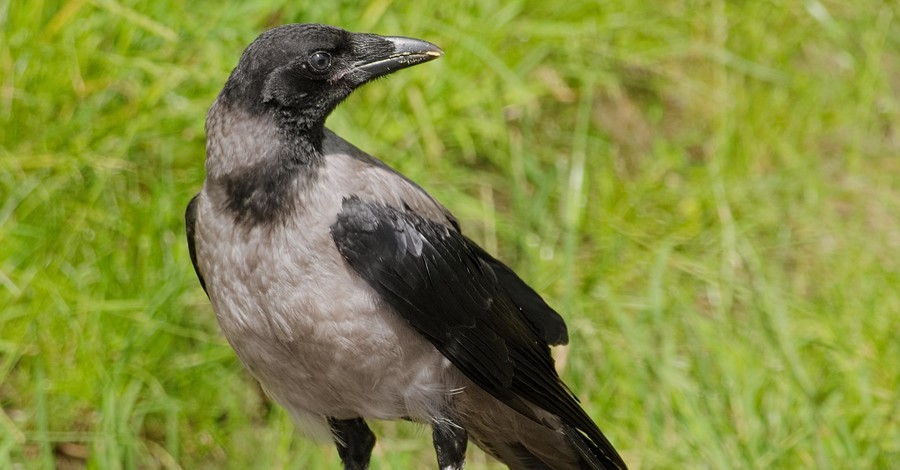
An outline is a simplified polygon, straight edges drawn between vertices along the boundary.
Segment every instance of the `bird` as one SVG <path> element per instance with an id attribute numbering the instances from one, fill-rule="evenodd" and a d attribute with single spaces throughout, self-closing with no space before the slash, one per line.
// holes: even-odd
<path id="1" fill-rule="evenodd" d="M 223 333 L 245 368 L 308 436 L 334 442 L 344 470 L 368 469 L 375 438 L 366 420 L 406 420 L 430 426 L 439 469 L 462 470 L 469 440 L 511 469 L 626 469 L 626 464 L 557 373 L 549 347 L 569 342 L 565 320 L 511 269 L 464 235 L 456 218 L 422 187 L 326 128 L 326 117 L 356 89 L 378 78 L 441 57 L 444 51 L 430 42 L 407 37 L 357 33 L 322 24 L 287 24 L 265 31 L 247 47 L 207 113 L 205 179 L 199 193 L 191 199 L 184 214 L 190 258 Z"/>

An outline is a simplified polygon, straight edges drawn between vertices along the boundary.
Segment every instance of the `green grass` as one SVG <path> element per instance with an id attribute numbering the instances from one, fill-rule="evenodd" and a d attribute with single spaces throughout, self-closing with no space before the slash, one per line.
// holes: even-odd
<path id="1" fill-rule="evenodd" d="M 900 459 L 900 40 L 900 3 L 874 0 L 785 2 L 663 1 L 372 2 L 363 8 L 348 2 L 200 2 L 128 0 L 0 0 L 0 444 L 0 468 L 339 468 L 335 450 L 301 439 L 282 410 L 268 403 L 234 357 L 192 272 L 183 235 L 182 210 L 203 181 L 204 114 L 247 43 L 269 26 L 290 22 L 325 22 L 356 30 L 427 38 L 445 48 L 445 57 L 370 85 L 350 98 L 328 122 L 333 129 L 422 183 L 459 216 L 465 231 L 512 265 L 561 311 L 570 325 L 572 348 L 563 351 L 564 377 L 633 468 L 894 468 Z M 379 425 L 373 469 L 432 468 L 429 433 L 408 423 Z M 498 468 L 473 451 L 470 468 Z"/>

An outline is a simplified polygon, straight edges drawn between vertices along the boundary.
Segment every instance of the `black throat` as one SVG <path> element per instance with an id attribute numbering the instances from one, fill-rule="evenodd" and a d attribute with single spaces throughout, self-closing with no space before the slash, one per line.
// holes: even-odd
<path id="1" fill-rule="evenodd" d="M 238 224 L 247 227 L 283 223 L 302 203 L 301 193 L 316 179 L 324 161 L 322 150 L 324 135 L 324 123 L 312 123 L 295 110 L 277 109 L 274 121 L 278 128 L 278 142 L 271 143 L 278 146 L 275 157 L 260 161 L 248 167 L 223 177 L 221 181 L 224 188 L 226 209 L 233 214 Z"/>

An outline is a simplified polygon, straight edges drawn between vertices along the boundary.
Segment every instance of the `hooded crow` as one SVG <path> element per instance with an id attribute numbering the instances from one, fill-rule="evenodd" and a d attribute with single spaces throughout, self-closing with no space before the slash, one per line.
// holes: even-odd
<path id="1" fill-rule="evenodd" d="M 439 469 L 462 469 L 468 439 L 513 469 L 625 469 L 624 462 L 556 373 L 549 346 L 568 342 L 564 320 L 509 268 L 464 236 L 454 216 L 419 186 L 325 128 L 326 118 L 353 90 L 374 79 L 442 56 L 442 49 L 423 40 L 355 33 L 324 25 L 292 24 L 266 31 L 247 48 L 207 114 L 206 180 L 187 207 L 186 226 L 191 259 L 223 332 L 244 365 L 273 399 L 286 408 L 305 432 L 334 439 L 345 469 L 367 469 L 375 438 L 364 419 L 407 420 L 430 424 Z"/>

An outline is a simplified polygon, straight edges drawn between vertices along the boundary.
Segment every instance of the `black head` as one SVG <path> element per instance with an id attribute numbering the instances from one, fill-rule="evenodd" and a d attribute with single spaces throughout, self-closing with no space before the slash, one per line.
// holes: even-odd
<path id="1" fill-rule="evenodd" d="M 403 37 L 385 37 L 372 34 L 352 33 L 336 27 L 314 24 L 291 24 L 274 28 L 262 34 L 246 49 L 224 88 L 221 95 L 230 102 L 256 112 L 277 112 L 294 116 L 298 124 L 321 125 L 333 109 L 356 88 L 376 78 L 413 65 L 432 60 L 442 55 L 441 49 L 429 42 Z"/>

